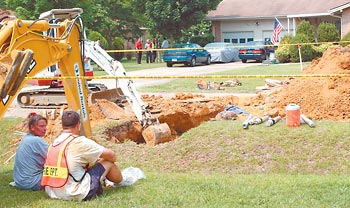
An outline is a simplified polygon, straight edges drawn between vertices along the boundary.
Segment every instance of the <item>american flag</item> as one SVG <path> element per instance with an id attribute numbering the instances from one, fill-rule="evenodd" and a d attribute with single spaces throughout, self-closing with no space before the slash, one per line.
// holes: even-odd
<path id="1" fill-rule="evenodd" d="M 275 17 L 274 27 L 273 34 L 272 42 L 275 43 L 279 42 L 279 35 L 284 28 L 277 18 Z"/>

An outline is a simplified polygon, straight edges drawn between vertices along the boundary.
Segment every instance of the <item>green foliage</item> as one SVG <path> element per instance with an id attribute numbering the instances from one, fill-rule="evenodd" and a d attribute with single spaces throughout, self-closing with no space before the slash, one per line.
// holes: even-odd
<path id="1" fill-rule="evenodd" d="M 7 8 L 7 1 L 5 0 L 0 0 L 1 9 L 6 10 Z"/>
<path id="2" fill-rule="evenodd" d="M 214 40 L 214 36 L 211 34 L 205 34 L 203 35 L 193 36 L 190 38 L 190 42 L 196 43 L 203 47 L 208 43 L 213 42 Z"/>
<path id="3" fill-rule="evenodd" d="M 218 0 L 195 0 L 191 1 L 183 0 L 176 0 L 172 1 L 166 0 L 157 0 L 153 1 L 146 1 L 145 3 L 146 15 L 148 19 L 148 27 L 152 30 L 157 31 L 161 34 L 168 37 L 172 40 L 178 41 L 181 36 L 183 31 L 189 28 L 193 25 L 200 23 L 204 18 L 208 11 L 215 9 L 220 1 Z"/>
<path id="4" fill-rule="evenodd" d="M 138 37 L 141 33 L 137 20 L 143 17 L 142 13 L 136 15 L 133 13 L 135 6 L 133 4 L 133 0 L 120 1 L 108 0 L 59 0 L 61 1 L 53 0 L 7 0 L 8 7 L 16 12 L 16 16 L 23 19 L 37 19 L 41 13 L 52 9 L 67 8 L 82 8 L 83 10 L 82 17 L 86 28 L 98 32 L 103 35 L 106 40 L 106 46 L 117 37 L 129 38 L 129 34 L 134 34 Z"/>
<path id="5" fill-rule="evenodd" d="M 276 57 L 279 62 L 281 63 L 285 63 L 290 62 L 291 53 L 290 49 L 290 45 L 288 45 L 292 43 L 293 36 L 291 35 L 285 34 L 281 39 L 278 48 L 275 52 Z"/>
<path id="6" fill-rule="evenodd" d="M 345 41 L 340 43 L 341 46 L 345 46 L 350 45 L 350 32 L 348 32 L 341 40 L 341 41 Z"/>
<path id="7" fill-rule="evenodd" d="M 23 19 L 35 19 L 35 18 L 32 13 L 22 7 L 17 7 L 15 10 L 15 15 L 20 18 Z"/>
<path id="8" fill-rule="evenodd" d="M 329 23 L 325 22 L 321 22 L 318 27 L 318 41 L 321 42 L 335 42 L 340 40 L 340 34 L 338 30 L 334 24 Z"/>
<path id="9" fill-rule="evenodd" d="M 300 22 L 300 23 L 297 27 L 296 32 L 296 36 L 302 34 L 303 34 L 304 37 L 301 39 L 306 40 L 308 41 L 306 42 L 315 42 L 315 35 L 314 28 L 310 23 L 309 21 L 304 20 Z"/>
<path id="10" fill-rule="evenodd" d="M 298 44 L 302 45 L 301 46 L 301 53 L 302 61 L 310 61 L 315 58 L 321 57 L 323 53 L 329 46 L 328 44 L 316 46 L 309 44 L 315 42 L 314 37 L 314 30 L 312 25 L 307 21 L 303 20 L 298 26 L 297 29 L 296 36 L 285 35 L 281 40 L 280 45 L 276 51 L 276 56 L 279 62 L 283 63 L 290 62 L 299 62 L 300 60 L 299 55 Z"/>
<path id="11" fill-rule="evenodd" d="M 330 47 L 334 45 L 331 43 L 325 43 L 323 44 L 317 45 L 313 45 L 311 46 L 313 51 L 314 51 L 315 57 L 321 57 L 326 50 Z"/>
<path id="12" fill-rule="evenodd" d="M 292 39 L 292 44 L 295 44 L 290 46 L 290 50 L 291 62 L 299 62 L 300 59 L 299 56 L 298 44 L 300 43 L 301 45 L 301 50 L 300 48 L 302 59 L 302 61 L 310 61 L 314 58 L 314 54 L 312 48 L 313 47 L 309 44 L 302 44 L 305 43 L 309 43 L 310 41 L 310 37 L 305 34 L 299 33 Z"/>
<path id="13" fill-rule="evenodd" d="M 199 24 L 193 25 L 186 31 L 183 33 L 191 33 L 195 35 L 197 35 L 208 34 L 212 32 L 212 23 L 209 21 L 202 20 Z"/>
<path id="14" fill-rule="evenodd" d="M 99 32 L 95 31 L 89 31 L 88 34 L 88 39 L 94 41 L 100 40 L 102 45 L 104 48 L 108 48 L 109 46 L 108 42 L 107 41 L 104 36 L 102 36 Z"/>
<path id="15" fill-rule="evenodd" d="M 42 191 L 25 191 L 14 188 L 7 184 L 12 181 L 13 161 L 8 165 L 0 164 L 0 194 L 2 198 L 0 202 L 0 207 L 48 207 L 52 208 L 61 207 L 85 208 L 116 207 L 120 208 L 139 207 L 248 207 L 256 208 L 267 207 L 349 207 L 350 168 L 347 159 L 350 143 L 346 129 L 350 128 L 349 122 L 322 121 L 316 121 L 316 129 L 303 125 L 295 128 L 287 127 L 283 121 L 279 122 L 272 127 L 261 125 L 250 126 L 248 130 L 242 128 L 242 120 L 231 121 L 212 121 L 204 122 L 199 126 L 190 130 L 174 141 L 153 147 L 145 145 L 130 143 L 115 144 L 110 142 L 108 146 L 118 153 L 118 164 L 121 169 L 131 166 L 138 167 L 144 171 L 147 178 L 140 180 L 134 185 L 130 187 L 114 188 L 104 188 L 104 193 L 88 202 L 68 201 L 51 199 Z M 12 125 L 3 125 L 7 118 L 0 123 L 2 140 L 6 140 L 8 145 L 13 134 L 9 130 Z M 3 153 L 8 150 L 3 147 Z"/>
<path id="16" fill-rule="evenodd" d="M 112 48 L 116 50 L 123 50 L 124 48 L 124 40 L 122 38 L 118 37 L 117 37 L 113 40 L 112 44 Z M 112 55 L 115 59 L 119 61 L 120 60 L 124 57 L 124 53 L 122 52 L 114 52 Z"/>

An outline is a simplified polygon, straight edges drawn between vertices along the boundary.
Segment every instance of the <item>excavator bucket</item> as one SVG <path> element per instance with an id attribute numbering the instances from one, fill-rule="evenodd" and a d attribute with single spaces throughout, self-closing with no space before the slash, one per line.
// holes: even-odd
<path id="1" fill-rule="evenodd" d="M 157 144 L 165 142 L 171 141 L 171 131 L 168 125 L 169 124 L 163 123 L 161 124 L 159 124 L 151 125 L 147 127 L 142 131 L 142 135 L 147 145 L 154 146 Z"/>
<path id="2" fill-rule="evenodd" d="M 115 89 L 109 89 L 98 91 L 94 91 L 91 93 L 90 94 L 88 100 L 89 98 L 89 103 L 94 104 L 99 99 L 105 99 L 111 102 L 117 102 L 117 100 L 121 97 L 121 93 L 117 91 L 119 90 L 117 89 L 113 88 Z"/>

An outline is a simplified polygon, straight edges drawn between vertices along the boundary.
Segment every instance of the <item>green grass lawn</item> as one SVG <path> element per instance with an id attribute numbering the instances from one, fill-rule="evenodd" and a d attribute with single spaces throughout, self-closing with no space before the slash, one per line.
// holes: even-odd
<path id="1" fill-rule="evenodd" d="M 249 67 L 241 69 L 236 69 L 219 73 L 211 74 L 207 75 L 220 76 L 232 76 L 232 78 L 210 78 L 204 79 L 208 82 L 215 82 L 220 83 L 229 80 L 235 80 L 234 76 L 239 76 L 246 75 L 250 76 L 257 75 L 258 78 L 236 78 L 243 84 L 241 86 L 231 87 L 226 87 L 222 90 L 202 90 L 198 89 L 197 84 L 198 78 L 190 78 L 178 79 L 169 83 L 168 83 L 140 88 L 137 89 L 141 92 L 181 92 L 204 93 L 250 93 L 255 92 L 257 86 L 264 86 L 265 82 L 266 76 L 287 75 L 300 75 L 301 73 L 299 64 L 278 64 L 274 65 L 261 65 Z M 270 78 L 273 79 L 277 79 L 281 80 L 286 78 Z M 259 74 L 263 76 L 263 78 L 259 78 Z"/>
<path id="2" fill-rule="evenodd" d="M 296 128 L 287 127 L 283 121 L 269 128 L 264 125 L 251 126 L 247 129 L 243 129 L 241 121 L 228 121 L 206 122 L 184 134 L 172 142 L 150 147 L 143 144 L 139 145 L 131 142 L 120 144 L 112 144 L 107 141 L 100 142 L 115 150 L 118 156 L 118 163 L 121 168 L 132 166 L 142 168 L 147 178 L 139 181 L 133 187 L 115 188 L 107 188 L 102 196 L 88 202 L 69 202 L 49 199 L 44 192 L 22 191 L 7 185 L 12 179 L 13 160 L 8 164 L 2 164 L 10 155 L 3 155 L 10 148 L 12 140 L 16 138 L 11 127 L 20 121 L 7 118 L 0 123 L 1 129 L 6 129 L 0 133 L 1 138 L 0 193 L 2 197 L 0 201 L 0 207 L 177 207 L 350 207 L 350 181 L 348 157 L 350 153 L 350 145 L 349 134 L 350 124 L 345 122 L 323 121 L 315 121 L 316 128 L 309 128 L 306 124 Z"/>
<path id="3" fill-rule="evenodd" d="M 124 59 L 123 59 L 119 62 L 121 62 L 124 68 L 127 72 L 130 71 L 146 69 L 153 68 L 165 67 L 167 63 L 163 62 L 156 62 L 147 64 L 145 60 L 144 61 L 143 59 L 141 64 L 137 64 L 135 59 L 130 60 Z M 92 63 L 94 68 L 94 76 L 100 76 L 107 75 L 107 73 L 96 65 L 97 64 Z"/>
<path id="4" fill-rule="evenodd" d="M 118 165 L 122 168 L 132 166 L 140 168 L 144 171 L 147 178 L 138 182 L 134 186 L 121 188 L 107 188 L 102 196 L 88 202 L 71 202 L 49 199 L 43 191 L 34 192 L 18 190 L 7 185 L 12 180 L 13 160 L 9 160 L 8 164 L 3 163 L 11 157 L 15 147 L 12 142 L 20 137 L 14 134 L 14 126 L 19 123 L 20 119 L 5 118 L 0 123 L 0 156 L 0 193 L 2 197 L 0 201 L 0 207 L 129 207 L 250 207 L 296 207 L 350 207 L 350 165 L 349 161 L 350 149 L 350 123 L 338 121 L 315 121 L 316 127 L 312 129 L 306 125 L 294 128 L 286 126 L 284 120 L 268 128 L 264 124 L 251 126 L 247 129 L 242 129 L 242 121 L 212 121 L 204 122 L 199 126 L 183 134 L 174 141 L 151 147 L 144 144 L 136 144 L 132 142 L 126 142 L 122 144 L 115 144 L 105 140 L 99 140 L 100 143 L 115 150 L 117 154 Z M 262 66 L 234 70 L 220 74 L 263 74 L 267 75 L 278 74 L 296 74 L 300 73 L 299 65 L 276 65 Z M 191 84 L 186 80 L 179 80 L 175 87 L 168 87 L 174 82 L 145 90 L 150 91 L 162 87 L 164 91 L 173 92 L 181 89 L 186 92 L 195 82 Z M 254 81 L 247 79 L 242 79 L 242 87 L 241 92 L 249 92 L 254 91 L 256 86 L 263 84 L 263 79 Z M 96 135 L 102 129 L 92 129 Z"/>

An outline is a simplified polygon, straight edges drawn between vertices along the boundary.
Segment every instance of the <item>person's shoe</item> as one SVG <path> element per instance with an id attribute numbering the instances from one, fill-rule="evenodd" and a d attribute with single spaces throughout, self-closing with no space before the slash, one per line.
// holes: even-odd
<path id="1" fill-rule="evenodd" d="M 115 186 L 118 187 L 130 186 L 134 184 L 137 180 L 137 179 L 131 176 L 123 176 L 123 180 L 119 183 L 115 183 Z"/>
<path id="2" fill-rule="evenodd" d="M 104 186 L 107 187 L 116 187 L 115 183 L 107 179 L 105 179 L 104 182 Z"/>
<path id="3" fill-rule="evenodd" d="M 9 183 L 10 186 L 15 187 L 16 187 L 16 183 L 13 181 Z"/>

